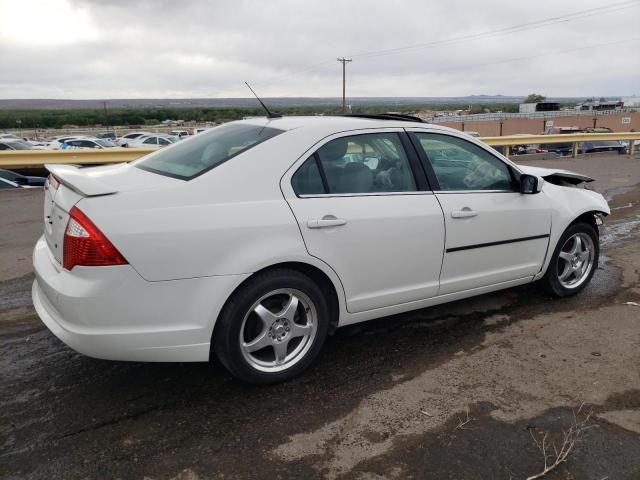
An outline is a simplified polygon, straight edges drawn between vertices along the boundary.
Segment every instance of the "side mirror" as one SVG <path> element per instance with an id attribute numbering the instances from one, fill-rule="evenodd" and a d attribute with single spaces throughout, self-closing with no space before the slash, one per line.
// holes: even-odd
<path id="1" fill-rule="evenodd" d="M 539 192 L 538 185 L 539 181 L 537 176 L 526 174 L 521 174 L 519 182 L 520 189 L 520 193 L 525 194 L 534 194 Z"/>

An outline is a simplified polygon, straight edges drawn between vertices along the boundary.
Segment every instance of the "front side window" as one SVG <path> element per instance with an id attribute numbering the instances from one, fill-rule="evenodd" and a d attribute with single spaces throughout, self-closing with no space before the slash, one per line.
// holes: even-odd
<path id="1" fill-rule="evenodd" d="M 292 185 L 296 194 L 303 195 L 324 193 L 347 194 L 416 191 L 416 183 L 402 143 L 397 133 L 381 133 L 356 135 L 334 139 L 321 147 L 317 152 L 304 163 L 292 178 Z"/>
<path id="2" fill-rule="evenodd" d="M 284 130 L 256 125 L 233 123 L 229 123 L 209 130 L 201 134 L 174 144 L 166 148 L 161 149 L 134 162 L 133 165 L 144 170 L 181 179 L 188 180 L 216 167 L 219 165 L 269 139 L 284 132 Z"/>
<path id="3" fill-rule="evenodd" d="M 414 133 L 432 166 L 441 190 L 445 191 L 484 190 L 513 190 L 513 182 L 509 167 L 505 163 L 482 148 L 472 143 L 460 138 L 447 135 L 431 133 Z"/>
<path id="4" fill-rule="evenodd" d="M 157 142 L 157 137 L 149 137 L 142 142 L 145 144 L 156 144 Z"/>

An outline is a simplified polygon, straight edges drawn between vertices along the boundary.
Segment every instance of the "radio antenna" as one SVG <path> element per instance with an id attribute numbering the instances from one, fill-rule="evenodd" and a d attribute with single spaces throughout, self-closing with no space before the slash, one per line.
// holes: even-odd
<path id="1" fill-rule="evenodd" d="M 267 118 L 281 118 L 283 115 L 279 113 L 275 112 L 271 112 L 268 108 L 258 96 L 249 84 L 245 81 L 246 86 L 247 86 L 259 102 L 260 104 L 266 112 L 267 114 Z"/>

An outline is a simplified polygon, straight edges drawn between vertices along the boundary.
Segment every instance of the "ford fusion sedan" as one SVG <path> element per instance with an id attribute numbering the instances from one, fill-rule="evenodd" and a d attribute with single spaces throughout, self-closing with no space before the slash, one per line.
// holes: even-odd
<path id="1" fill-rule="evenodd" d="M 597 269 L 599 253 L 598 226 L 610 210 L 603 196 L 579 186 L 592 179 L 567 171 L 518 166 L 471 136 L 448 128 L 390 117 L 364 118 L 347 116 L 252 119 L 222 125 L 126 164 L 86 168 L 51 164 L 45 189 L 43 237 L 36 244 L 33 255 L 36 277 L 32 292 L 35 309 L 51 331 L 75 350 L 93 357 L 117 360 L 175 362 L 206 361 L 216 358 L 236 377 L 252 384 L 283 381 L 302 372 L 316 359 L 327 336 L 338 327 L 534 282 L 559 297 L 576 294 L 588 284 Z"/>

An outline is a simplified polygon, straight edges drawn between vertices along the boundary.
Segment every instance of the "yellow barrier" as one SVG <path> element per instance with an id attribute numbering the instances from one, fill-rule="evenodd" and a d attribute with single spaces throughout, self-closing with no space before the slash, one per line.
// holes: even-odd
<path id="1" fill-rule="evenodd" d="M 599 140 L 615 141 L 618 140 L 630 140 L 628 154 L 633 156 L 635 148 L 634 145 L 634 140 L 640 140 L 640 132 L 628 132 L 626 133 L 589 133 L 567 134 L 543 135 L 517 135 L 498 137 L 482 137 L 481 140 L 485 143 L 492 146 L 501 146 L 505 147 L 505 156 L 509 156 L 511 146 L 520 145 L 541 145 L 563 143 L 572 143 L 572 157 L 576 158 L 578 154 L 580 144 L 583 142 L 593 142 Z"/>
<path id="2" fill-rule="evenodd" d="M 41 167 L 46 164 L 67 164 L 94 165 L 118 163 L 134 160 L 156 150 L 141 148 L 109 148 L 111 149 L 81 150 L 36 150 L 0 151 L 0 168 L 18 168 Z M 626 133 L 589 133 L 554 135 L 519 135 L 496 137 L 483 137 L 479 139 L 490 146 L 505 146 L 505 155 L 509 155 L 511 146 L 520 145 L 566 143 L 573 143 L 573 157 L 577 155 L 580 142 L 603 140 L 630 140 L 629 155 L 634 153 L 634 140 L 640 140 L 640 132 L 628 132 Z"/>
<path id="3" fill-rule="evenodd" d="M 20 168 L 41 167 L 46 164 L 64 164 L 97 165 L 116 163 L 120 163 L 134 160 L 142 156 L 155 151 L 155 149 L 141 148 L 111 148 L 107 149 L 67 150 L 24 150 L 0 151 L 0 168 Z"/>

